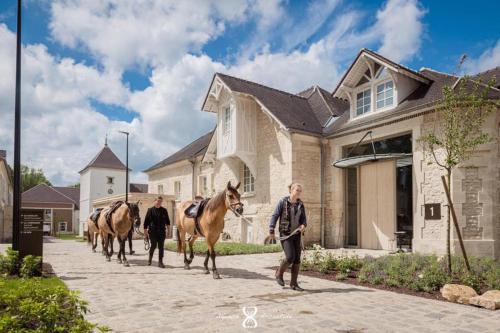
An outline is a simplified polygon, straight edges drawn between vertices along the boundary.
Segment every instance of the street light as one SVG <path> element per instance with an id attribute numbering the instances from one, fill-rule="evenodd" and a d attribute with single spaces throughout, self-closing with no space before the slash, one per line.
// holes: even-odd
<path id="1" fill-rule="evenodd" d="M 126 135 L 126 187 L 125 198 L 125 202 L 128 203 L 129 180 L 129 176 L 128 157 L 128 142 L 129 132 L 122 131 L 118 131 L 121 133 Z"/>
<path id="2" fill-rule="evenodd" d="M 12 248 L 15 250 L 19 250 L 20 236 L 21 202 L 21 184 L 20 165 L 21 155 L 20 151 L 21 145 L 21 23 L 22 5 L 21 0 L 18 0 L 17 17 L 17 33 L 16 56 L 16 77 L 15 100 L 15 112 L 14 145 L 14 177 L 13 210 L 13 229 Z"/>

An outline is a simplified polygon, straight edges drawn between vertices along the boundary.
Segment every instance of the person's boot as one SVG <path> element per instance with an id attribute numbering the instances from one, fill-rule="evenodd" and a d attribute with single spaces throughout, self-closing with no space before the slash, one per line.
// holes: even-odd
<path id="1" fill-rule="evenodd" d="M 150 253 L 149 256 L 148 262 L 148 266 L 150 266 L 152 264 L 152 260 L 153 254 Z"/>
<path id="2" fill-rule="evenodd" d="M 281 264 L 277 269 L 275 275 L 276 280 L 277 282 L 280 286 L 284 286 L 285 284 L 283 277 L 284 274 L 288 268 L 289 265 L 287 261 L 285 260 L 283 260 Z"/>
<path id="3" fill-rule="evenodd" d="M 160 258 L 158 263 L 158 267 L 162 268 L 166 268 L 165 267 L 163 263 L 163 258 Z"/>
<path id="4" fill-rule="evenodd" d="M 298 291 L 303 291 L 304 289 L 299 286 L 297 282 L 297 280 L 300 268 L 300 264 L 293 264 L 291 270 L 291 278 L 290 285 L 291 289 Z"/>

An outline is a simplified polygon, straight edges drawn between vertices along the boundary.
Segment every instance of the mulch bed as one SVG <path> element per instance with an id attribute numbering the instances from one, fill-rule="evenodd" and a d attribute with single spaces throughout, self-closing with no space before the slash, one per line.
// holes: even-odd
<path id="1" fill-rule="evenodd" d="M 449 302 L 449 301 L 442 297 L 440 291 L 427 292 L 423 291 L 416 291 L 408 288 L 402 287 L 395 287 L 387 286 L 382 284 L 378 285 L 374 285 L 369 283 L 362 283 L 358 281 L 357 276 L 357 272 L 353 272 L 348 275 L 348 277 L 342 280 L 337 280 L 336 277 L 337 272 L 332 272 L 324 274 L 317 271 L 311 271 L 313 270 L 305 271 L 300 270 L 300 274 L 303 275 L 318 278 L 329 280 L 337 282 L 360 286 L 382 290 L 388 291 L 430 299 L 442 301 Z M 275 266 L 268 268 L 275 270 L 279 267 Z"/>

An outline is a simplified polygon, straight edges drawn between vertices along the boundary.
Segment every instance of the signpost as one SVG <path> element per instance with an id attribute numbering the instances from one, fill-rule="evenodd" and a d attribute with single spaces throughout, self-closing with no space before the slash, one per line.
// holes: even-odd
<path id="1" fill-rule="evenodd" d="M 42 256 L 43 252 L 43 233 L 44 209 L 22 209 L 21 211 L 19 253 L 20 257 L 22 258 L 27 255 Z"/>

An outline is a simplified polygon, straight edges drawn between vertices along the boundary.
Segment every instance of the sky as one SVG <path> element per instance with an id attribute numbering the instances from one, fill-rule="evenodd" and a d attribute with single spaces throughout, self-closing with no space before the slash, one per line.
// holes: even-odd
<path id="1" fill-rule="evenodd" d="M 316 84 L 331 92 L 361 48 L 368 48 L 415 70 L 425 67 L 448 73 L 474 74 L 500 65 L 500 1 L 475 0 L 473 7 L 466 1 L 398 0 L 378 1 L 344 0 L 205 0 L 193 1 L 143 0 L 24 0 L 22 38 L 22 163 L 42 170 L 53 184 L 63 186 L 79 182 L 79 172 L 101 149 L 107 135 L 110 148 L 125 161 L 125 136 L 119 130 L 130 131 L 129 162 L 132 182 L 147 182 L 147 176 L 142 171 L 214 128 L 216 115 L 201 111 L 201 105 L 215 71 L 225 73 L 294 93 Z M 16 25 L 16 0 L 1 0 L 0 6 L 0 149 L 7 150 L 8 160 L 12 165 L 13 149 Z M 465 63 L 457 70 L 457 65 L 462 54 L 468 55 Z"/>

